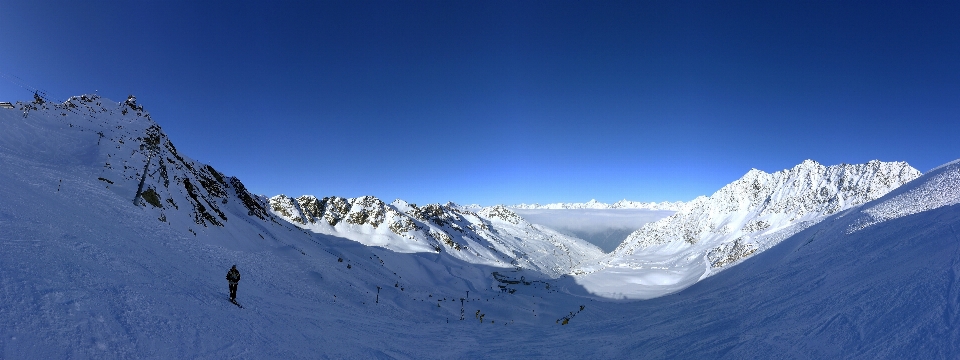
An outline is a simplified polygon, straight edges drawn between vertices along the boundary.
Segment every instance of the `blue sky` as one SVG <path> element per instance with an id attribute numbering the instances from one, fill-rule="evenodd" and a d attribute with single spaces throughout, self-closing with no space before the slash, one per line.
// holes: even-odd
<path id="1" fill-rule="evenodd" d="M 687 200 L 709 194 L 754 168 L 770 172 L 792 167 L 808 157 L 827 165 L 870 161 L 906 161 L 923 172 L 960 156 L 960 2 L 718 2 L 415 1 L 257 2 L 94 1 L 90 2 L 5 1 L 0 12 L 0 72 L 60 99 L 93 91 L 119 102 L 134 93 L 183 153 L 241 179 L 252 191 L 268 195 L 377 196 L 389 201 L 483 203 L 614 201 L 624 198 L 641 201 Z M 0 78 L 0 101 L 27 100 L 32 95 L 12 82 Z"/>

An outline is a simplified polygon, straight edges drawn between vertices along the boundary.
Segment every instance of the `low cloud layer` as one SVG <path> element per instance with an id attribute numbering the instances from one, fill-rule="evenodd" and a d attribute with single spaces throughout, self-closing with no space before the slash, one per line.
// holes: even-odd
<path id="1" fill-rule="evenodd" d="M 606 252 L 612 251 L 631 233 L 646 224 L 663 218 L 672 215 L 675 211 L 638 209 L 511 209 L 531 223 L 547 226 L 562 233 L 580 238 L 596 245 Z"/>

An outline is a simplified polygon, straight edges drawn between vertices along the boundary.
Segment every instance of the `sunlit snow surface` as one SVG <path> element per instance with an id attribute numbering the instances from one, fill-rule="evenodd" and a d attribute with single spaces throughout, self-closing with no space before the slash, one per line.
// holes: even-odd
<path id="1" fill-rule="evenodd" d="M 279 194 L 269 199 L 272 213 L 295 225 L 316 233 L 342 237 L 370 246 L 378 246 L 400 253 L 432 252 L 474 264 L 505 268 L 514 268 L 532 270 L 552 279 L 565 275 L 584 262 L 599 257 L 602 253 L 599 248 L 583 240 L 562 234 L 548 228 L 528 222 L 509 209 L 501 205 L 477 209 L 476 212 L 452 203 L 417 206 L 398 199 L 389 205 L 371 195 L 349 199 L 334 196 L 320 199 L 307 194 L 294 199 Z"/>
<path id="2" fill-rule="evenodd" d="M 960 166 L 960 162 L 955 161 L 936 168 L 927 173 L 927 180 L 920 186 L 894 190 L 887 200 L 871 205 L 863 211 L 867 216 L 860 221 L 850 227 L 849 232 L 854 232 L 882 222 L 946 206 L 950 206 L 960 203 L 960 193 L 950 191 L 960 187 L 960 173 L 956 170 Z"/>
<path id="3" fill-rule="evenodd" d="M 878 198 L 921 175 L 906 163 L 872 161 L 866 164 L 824 166 L 808 160 L 793 168 L 770 174 L 754 169 L 736 181 L 725 186 L 709 197 L 700 197 L 684 204 L 675 214 L 644 226 L 630 235 L 617 249 L 593 263 L 586 263 L 575 271 L 578 283 L 597 295 L 620 298 L 647 299 L 678 291 L 768 248 L 831 215 Z"/>
<path id="4" fill-rule="evenodd" d="M 404 254 L 332 236 L 313 234 L 276 218 L 263 219 L 250 215 L 232 185 L 223 198 L 201 192 L 197 197 L 206 206 L 215 203 L 224 214 L 223 226 L 199 225 L 175 178 L 191 177 L 191 170 L 170 166 L 171 189 L 159 191 L 179 204 L 161 209 L 131 203 L 145 158 L 137 152 L 136 138 L 151 124 L 133 114 L 116 115 L 122 107 L 101 98 L 106 110 L 90 116 L 52 107 L 45 111 L 0 110 L 0 359 L 88 358 L 200 358 L 204 359 L 429 358 L 957 358 L 960 354 L 960 254 L 960 206 L 940 199 L 955 198 L 960 190 L 947 179 L 959 176 L 957 166 L 940 168 L 875 201 L 832 214 L 765 251 L 677 293 L 645 301 L 599 301 L 567 276 L 545 281 L 528 272 L 506 273 L 513 293 L 501 291 L 490 273 L 503 270 L 429 253 Z M 901 207 L 914 209 L 850 233 L 851 227 L 873 217 L 868 210 L 896 198 Z M 243 274 L 238 295 L 244 310 L 228 303 L 225 272 L 234 263 Z M 162 187 L 160 174 L 149 174 L 147 186 Z M 937 189 L 939 197 L 898 195 L 930 193 L 920 189 Z M 173 163 L 201 166 L 187 157 L 182 163 L 167 152 Z"/>

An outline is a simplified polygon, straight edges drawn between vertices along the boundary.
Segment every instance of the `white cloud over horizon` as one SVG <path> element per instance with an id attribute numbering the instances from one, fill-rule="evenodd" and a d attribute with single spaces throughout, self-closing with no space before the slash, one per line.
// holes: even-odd
<path id="1" fill-rule="evenodd" d="M 606 252 L 610 252 L 631 233 L 646 224 L 671 215 L 676 211 L 664 210 L 634 209 L 511 209 L 530 223 L 546 226 L 562 233 L 580 238 L 598 246 Z"/>

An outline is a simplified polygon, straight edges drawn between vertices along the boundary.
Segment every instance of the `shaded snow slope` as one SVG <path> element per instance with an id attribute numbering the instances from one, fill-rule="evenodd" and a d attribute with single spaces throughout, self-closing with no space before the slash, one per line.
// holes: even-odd
<path id="1" fill-rule="evenodd" d="M 0 358 L 256 358 L 453 357 L 464 349 L 437 350 L 417 343 L 385 340 L 422 337 L 410 329 L 433 326 L 457 333 L 482 324 L 554 324 L 584 300 L 573 297 L 546 305 L 542 297 L 568 292 L 569 278 L 550 279 L 541 272 L 476 264 L 435 252 L 404 254 L 338 237 L 312 233 L 280 219 L 265 209 L 266 199 L 248 194 L 240 181 L 177 153 L 172 143 L 133 98 L 118 104 L 95 96 L 81 96 L 60 104 L 46 102 L 18 103 L 16 109 L 0 109 L 0 279 Z M 236 263 L 243 276 L 238 294 L 244 310 L 227 302 L 226 269 Z M 483 215 L 490 222 L 511 221 L 510 213 L 491 209 Z M 133 201 L 147 163 L 143 198 Z M 139 145 L 147 143 L 161 145 L 152 157 Z M 516 230 L 536 229 L 529 225 Z"/>
<path id="2" fill-rule="evenodd" d="M 586 265 L 575 271 L 581 283 L 594 293 L 608 296 L 634 298 L 650 298 L 677 291 L 745 258 L 768 248 L 787 237 L 819 221 L 824 217 L 875 199 L 920 176 L 919 172 L 903 162 L 888 162 L 872 161 L 866 164 L 854 165 L 845 164 L 826 167 L 808 159 L 791 169 L 770 174 L 754 169 L 736 181 L 725 186 L 709 197 L 700 197 L 685 204 L 676 214 L 644 226 L 630 235 L 616 250 L 596 263 Z"/>
<path id="3" fill-rule="evenodd" d="M 244 202 L 243 192 L 231 180 L 224 197 L 216 197 L 212 189 L 193 188 L 198 201 L 221 225 L 208 222 L 179 178 L 201 182 L 199 162 L 166 162 L 170 185 L 165 187 L 158 167 L 149 173 L 144 187 L 155 189 L 162 205 L 169 196 L 178 207 L 132 203 L 146 158 L 135 145 L 153 122 L 120 116 L 125 105 L 98 99 L 101 108 L 89 118 L 80 109 L 38 106 L 24 118 L 22 109 L 0 109 L 0 300 L 0 359 L 86 358 L 107 359 L 146 358 L 166 359 L 467 358 L 960 358 L 960 235 L 960 209 L 955 201 L 960 191 L 953 179 L 960 178 L 958 167 L 941 167 L 873 202 L 830 215 L 763 252 L 675 294 L 644 301 L 600 301 L 568 276 L 547 279 L 538 272 L 479 265 L 434 252 L 401 253 L 335 236 L 312 233 L 266 213 L 261 217 Z M 226 272 L 235 263 L 243 276 L 238 288 L 242 310 L 227 302 Z M 889 216 L 877 211 L 893 204 L 908 211 Z M 216 204 L 226 220 L 208 206 Z M 850 232 L 865 221 L 875 223 Z"/>
<path id="4" fill-rule="evenodd" d="M 181 154 L 133 96 L 122 103 L 114 103 L 94 95 L 86 95 L 71 98 L 61 104 L 40 100 L 29 103 L 17 102 L 16 109 L 4 110 L 4 132 L 0 138 L 0 148 L 7 154 L 47 164 L 80 167 L 107 189 L 116 194 L 126 196 L 132 204 L 139 187 L 145 196 L 136 200 L 137 206 L 146 207 L 155 211 L 160 222 L 170 222 L 164 214 L 173 211 L 189 214 L 191 231 L 196 232 L 209 227 L 222 227 L 233 219 L 267 221 L 275 222 L 265 209 L 265 201 L 249 193 L 238 179 L 221 174 L 209 165 L 199 163 Z M 153 144 L 157 147 L 151 153 L 148 144 Z M 142 178 L 145 169 L 148 176 Z"/>
<path id="5" fill-rule="evenodd" d="M 294 224 L 317 233 L 341 236 L 371 246 L 379 246 L 398 252 L 434 252 L 472 263 L 498 267 L 535 270 L 553 278 L 569 272 L 584 261 L 596 258 L 602 254 L 599 248 L 582 240 L 562 234 L 548 228 L 531 224 L 504 206 L 487 207 L 474 212 L 451 203 L 420 206 L 399 200 L 387 204 L 373 196 L 355 198 L 327 197 L 321 199 L 308 195 L 294 199 L 280 194 L 270 199 L 272 212 Z"/>
<path id="6" fill-rule="evenodd" d="M 947 205 L 940 199 L 960 197 L 960 187 L 944 179 L 960 178 L 960 169 L 953 167 L 943 172 L 932 171 L 877 200 L 827 217 L 765 251 L 678 293 L 611 309 L 618 312 L 605 320 L 578 325 L 578 331 L 558 334 L 550 341 L 567 344 L 562 349 L 574 351 L 598 341 L 612 345 L 607 349 L 597 349 L 591 356 L 610 358 L 640 357 L 685 359 L 704 358 L 744 359 L 751 358 L 943 359 L 960 357 L 960 232 L 960 204 Z M 848 230 L 866 219 L 874 219 L 873 210 L 893 201 L 907 208 L 927 210 L 885 220 L 852 233 Z M 901 197 L 922 189 L 938 189 L 938 194 L 928 197 Z M 605 337 L 583 335 L 601 333 L 604 329 L 613 329 L 622 334 Z M 521 339 L 500 344 L 505 347 L 520 346 Z"/>

